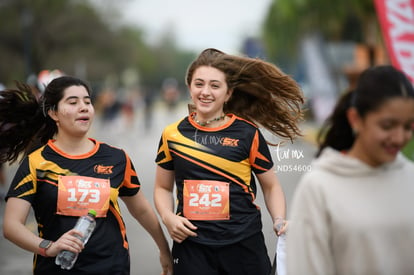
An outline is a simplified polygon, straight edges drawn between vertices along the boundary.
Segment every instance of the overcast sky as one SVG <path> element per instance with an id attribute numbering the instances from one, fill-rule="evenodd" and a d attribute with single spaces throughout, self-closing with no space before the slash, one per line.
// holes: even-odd
<path id="1" fill-rule="evenodd" d="M 120 6 L 123 17 L 126 22 L 136 24 L 144 30 L 149 43 L 156 41 L 162 33 L 168 30 L 174 32 L 178 45 L 187 49 L 199 51 L 210 47 L 214 47 L 229 53 L 236 53 L 240 48 L 243 39 L 249 36 L 257 37 L 272 0 L 156 0 L 125 0 Z"/>

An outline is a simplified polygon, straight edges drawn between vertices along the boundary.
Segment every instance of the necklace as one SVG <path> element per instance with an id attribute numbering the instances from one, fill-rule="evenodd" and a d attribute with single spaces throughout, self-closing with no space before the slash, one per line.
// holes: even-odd
<path id="1" fill-rule="evenodd" d="M 219 121 L 222 120 L 227 116 L 224 114 L 221 116 L 214 118 L 210 120 L 205 121 L 207 122 L 202 122 L 196 119 L 196 114 L 194 114 L 193 118 L 196 123 L 201 126 L 205 126 L 215 121 Z"/>

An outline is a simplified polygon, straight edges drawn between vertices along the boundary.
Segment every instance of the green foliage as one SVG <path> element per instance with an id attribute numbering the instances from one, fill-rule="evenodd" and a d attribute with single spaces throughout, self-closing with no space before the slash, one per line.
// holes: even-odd
<path id="1" fill-rule="evenodd" d="M 322 33 L 325 38 L 329 40 L 346 40 L 350 41 L 361 42 L 365 39 L 364 34 L 365 25 L 370 22 L 375 15 L 374 4 L 372 0 L 274 0 L 265 21 L 263 33 L 265 44 L 270 56 L 279 60 L 289 57 L 294 57 L 297 52 L 297 48 L 301 38 L 308 34 L 316 32 Z"/>
<path id="2" fill-rule="evenodd" d="M 414 138 L 412 138 L 410 142 L 405 146 L 403 150 L 403 154 L 413 161 L 414 161 Z"/>
<path id="3" fill-rule="evenodd" d="M 183 79 L 187 65 L 191 60 L 188 53 L 178 51 L 174 46 L 174 38 L 170 37 L 170 43 L 162 47 L 147 45 L 144 40 L 142 31 L 136 27 L 121 25 L 115 11 L 111 14 L 103 14 L 88 1 L 72 0 L 0 0 L 0 16 L 2 20 L 0 28 L 0 82 L 11 86 L 15 80 L 24 81 L 32 73 L 36 74 L 45 69 L 59 69 L 66 73 L 84 78 L 93 83 L 103 82 L 107 77 L 115 75 L 119 78 L 123 71 L 129 68 L 133 68 L 140 74 L 140 78 L 144 85 L 160 86 L 162 79 L 172 76 L 177 76 L 179 81 Z M 182 64 L 183 54 L 186 64 Z"/>

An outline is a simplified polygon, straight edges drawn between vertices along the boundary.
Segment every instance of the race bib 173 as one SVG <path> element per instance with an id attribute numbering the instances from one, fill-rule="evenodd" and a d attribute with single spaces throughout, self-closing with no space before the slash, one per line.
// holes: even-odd
<path id="1" fill-rule="evenodd" d="M 90 209 L 94 209 L 97 213 L 96 217 L 106 217 L 107 210 L 109 209 L 110 193 L 110 180 L 90 177 L 76 176 L 59 176 L 58 181 L 58 189 L 57 212 L 58 214 L 72 216 L 81 216 L 87 214 Z"/>

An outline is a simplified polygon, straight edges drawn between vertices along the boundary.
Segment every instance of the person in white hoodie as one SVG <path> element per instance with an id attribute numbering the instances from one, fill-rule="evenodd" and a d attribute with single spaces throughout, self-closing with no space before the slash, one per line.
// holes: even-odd
<path id="1" fill-rule="evenodd" d="M 414 274 L 414 164 L 404 156 L 400 151 L 412 137 L 414 125 L 414 89 L 405 74 L 391 66 L 386 65 L 369 68 L 361 74 L 356 89 L 345 94 L 339 100 L 333 113 L 323 128 L 319 136 L 319 149 L 311 171 L 303 176 L 294 194 L 290 215 L 290 227 L 287 234 L 287 274 L 292 275 L 328 275 L 332 274 L 341 275 L 374 275 L 405 275 Z"/>

